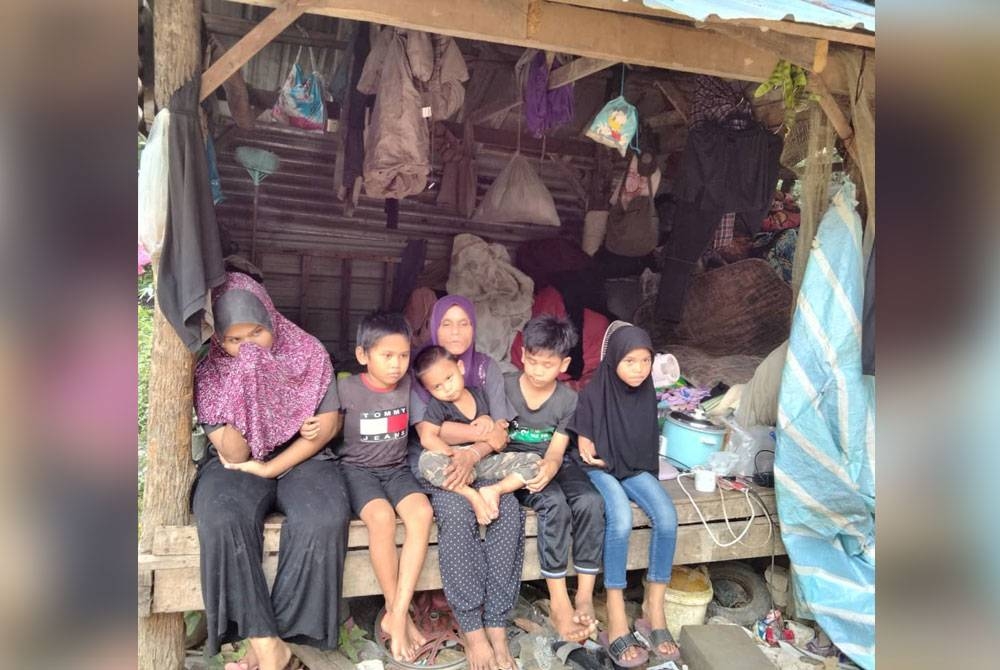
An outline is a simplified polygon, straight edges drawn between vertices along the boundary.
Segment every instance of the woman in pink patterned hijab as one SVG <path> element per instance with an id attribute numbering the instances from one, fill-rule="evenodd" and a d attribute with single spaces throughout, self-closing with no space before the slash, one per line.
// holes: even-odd
<path id="1" fill-rule="evenodd" d="M 298 433 L 304 422 L 313 415 L 333 379 L 333 371 L 328 354 L 321 343 L 278 312 L 264 288 L 248 276 L 230 272 L 224 285 L 214 290 L 213 299 L 217 335 L 212 338 L 210 352 L 196 369 L 196 404 L 199 421 L 208 425 L 226 424 L 235 427 L 247 442 L 253 460 L 263 461 L 278 447 Z"/>
<path id="2" fill-rule="evenodd" d="M 320 342 L 280 315 L 264 288 L 247 275 L 229 272 L 226 282 L 212 293 L 217 331 L 208 354 L 195 371 L 195 398 L 198 417 L 215 449 L 200 464 L 192 495 L 192 508 L 198 528 L 202 588 L 208 632 L 206 655 L 216 655 L 223 644 L 249 639 L 251 652 L 240 662 L 226 667 L 296 668 L 287 640 L 334 650 L 339 640 L 339 611 L 350 509 L 341 470 L 326 445 L 341 428 L 340 406 L 330 358 Z M 277 573 L 270 590 L 261 563 L 264 517 L 275 510 L 283 513 Z"/>

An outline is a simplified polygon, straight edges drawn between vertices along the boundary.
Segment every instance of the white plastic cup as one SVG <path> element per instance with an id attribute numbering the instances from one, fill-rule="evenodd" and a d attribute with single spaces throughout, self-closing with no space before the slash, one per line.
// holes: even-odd
<path id="1" fill-rule="evenodd" d="M 695 468 L 693 471 L 696 491 L 706 493 L 714 492 L 716 488 L 716 474 L 713 470 L 705 468 Z"/>

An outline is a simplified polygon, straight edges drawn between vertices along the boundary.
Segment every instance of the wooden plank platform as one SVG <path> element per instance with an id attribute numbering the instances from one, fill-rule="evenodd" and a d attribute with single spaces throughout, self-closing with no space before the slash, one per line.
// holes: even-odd
<path id="1" fill-rule="evenodd" d="M 138 556 L 140 615 L 203 609 L 199 571 L 199 545 L 195 526 L 168 526 L 157 529 L 151 553 Z M 719 547 L 712 540 L 707 527 L 700 521 L 697 510 L 675 481 L 662 483 L 673 499 L 678 515 L 678 540 L 674 563 L 687 564 L 770 556 L 773 542 L 769 539 L 770 524 L 755 502 L 753 524 L 743 541 L 728 547 Z M 742 531 L 751 512 L 743 495 L 732 492 L 698 493 L 693 490 L 693 481 L 687 478 L 685 485 L 698 505 L 712 533 L 724 543 L 732 537 L 725 527 L 727 515 L 735 532 Z M 351 522 L 345 566 L 344 597 L 351 597 L 381 594 L 370 565 L 367 528 L 359 520 Z M 629 570 L 646 568 L 651 531 L 648 517 L 633 504 L 633 531 L 630 541 L 628 564 Z M 265 521 L 263 566 L 269 585 L 274 581 L 282 517 L 274 514 Z M 522 580 L 540 579 L 537 546 L 537 519 L 533 511 L 527 510 L 525 529 L 526 540 Z M 433 528 L 426 560 L 417 585 L 418 590 L 441 588 L 438 564 L 437 531 Z M 755 488 L 772 518 L 777 523 L 774 489 Z M 784 548 L 775 528 L 774 552 L 784 554 Z M 396 544 L 402 544 L 404 530 L 400 522 L 397 529 Z"/>

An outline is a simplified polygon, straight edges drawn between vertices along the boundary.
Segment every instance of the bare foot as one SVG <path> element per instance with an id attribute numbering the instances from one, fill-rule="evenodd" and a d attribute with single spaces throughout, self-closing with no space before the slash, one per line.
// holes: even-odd
<path id="1" fill-rule="evenodd" d="M 404 612 L 401 616 L 394 612 L 387 612 L 381 622 L 382 630 L 389 638 L 390 653 L 395 660 L 408 662 L 414 659 L 418 645 L 410 638 L 408 629 L 409 615 Z"/>
<path id="2" fill-rule="evenodd" d="M 515 662 L 510 652 L 505 628 L 497 628 L 489 627 L 485 629 L 486 635 L 492 648 L 497 667 L 501 670 L 515 670 L 516 666 Z"/>
<path id="3" fill-rule="evenodd" d="M 577 599 L 575 603 L 575 608 L 572 619 L 573 622 L 587 627 L 591 634 L 596 630 L 598 623 L 592 601 L 586 601 Z"/>
<path id="4" fill-rule="evenodd" d="M 251 638 L 251 643 L 254 647 L 254 651 L 259 661 L 259 666 L 260 670 L 280 670 L 288 664 L 292 657 L 292 652 L 288 645 L 279 638 L 276 637 L 272 638 Z"/>
<path id="5" fill-rule="evenodd" d="M 496 519 L 499 515 L 499 502 L 501 494 L 500 488 L 494 485 L 486 486 L 479 489 L 479 492 L 488 507 L 491 519 Z"/>
<path id="6" fill-rule="evenodd" d="M 489 505 L 480 493 L 481 492 L 473 490 L 475 493 L 467 498 L 473 508 L 478 523 L 482 525 L 488 525 L 497 517 L 492 515 Z M 487 487 L 485 487 L 479 491 L 484 491 Z"/>
<path id="7" fill-rule="evenodd" d="M 421 630 L 415 623 L 409 615 L 406 617 L 407 623 L 407 633 L 411 641 L 415 644 L 417 648 L 426 644 L 428 640 Z"/>
<path id="8" fill-rule="evenodd" d="M 575 613 L 569 601 L 561 603 L 553 599 L 551 603 L 551 617 L 552 623 L 558 633 L 560 638 L 566 641 L 579 642 L 585 639 L 589 636 L 591 631 L 589 625 L 581 625 L 581 623 L 575 620 Z"/>
<path id="9" fill-rule="evenodd" d="M 256 654 L 253 649 L 253 647 L 248 645 L 246 653 L 242 658 L 235 662 L 230 662 L 225 664 L 225 670 L 259 670 L 259 665 Z"/>
<path id="10" fill-rule="evenodd" d="M 483 629 L 464 633 L 464 647 L 469 670 L 499 670 L 493 649 Z"/>

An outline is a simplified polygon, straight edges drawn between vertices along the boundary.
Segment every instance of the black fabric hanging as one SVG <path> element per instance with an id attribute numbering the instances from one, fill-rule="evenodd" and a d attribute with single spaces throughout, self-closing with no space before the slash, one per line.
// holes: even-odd
<path id="1" fill-rule="evenodd" d="M 165 317 L 190 351 L 196 352 L 211 335 L 213 330 L 205 323 L 205 314 L 211 289 L 225 282 L 225 270 L 219 232 L 212 199 L 206 154 L 199 116 L 200 75 L 196 75 L 172 95 L 168 107 L 171 113 L 169 132 L 168 216 L 162 250 L 158 267 L 156 300 Z"/>

